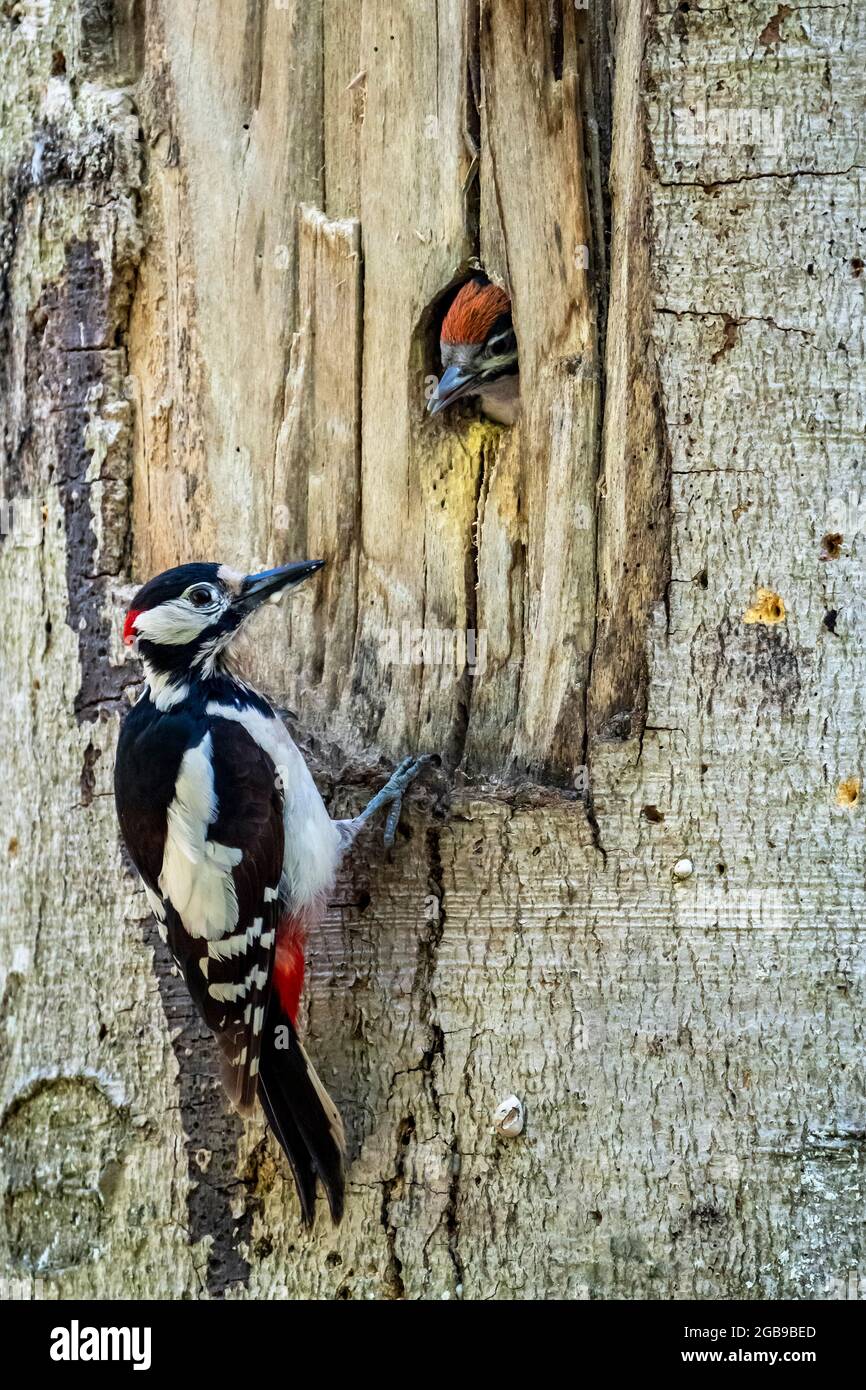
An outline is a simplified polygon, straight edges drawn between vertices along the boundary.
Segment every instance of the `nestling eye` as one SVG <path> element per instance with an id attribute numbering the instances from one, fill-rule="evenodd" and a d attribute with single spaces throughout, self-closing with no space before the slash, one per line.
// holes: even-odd
<path id="1" fill-rule="evenodd" d="M 210 605 L 213 600 L 213 591 L 209 588 L 205 586 L 198 586 L 188 591 L 186 596 L 191 604 L 195 607 L 200 608 Z"/>

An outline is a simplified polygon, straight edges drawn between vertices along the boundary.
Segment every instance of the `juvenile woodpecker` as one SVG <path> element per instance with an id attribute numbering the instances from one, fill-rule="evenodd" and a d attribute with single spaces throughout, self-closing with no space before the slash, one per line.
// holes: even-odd
<path id="1" fill-rule="evenodd" d="M 504 290 L 488 281 L 486 276 L 479 274 L 461 288 L 449 308 L 442 325 L 440 337 L 440 354 L 443 373 L 426 407 L 430 414 L 436 414 L 458 399 L 478 394 L 483 412 L 498 423 L 512 425 L 517 417 L 520 405 L 517 344 L 513 326 L 510 301 Z"/>
<path id="2" fill-rule="evenodd" d="M 407 758 L 359 816 L 351 820 L 331 820 L 299 750 L 268 701 L 233 673 L 229 651 L 239 630 L 262 603 L 318 571 L 323 561 L 305 561 L 246 576 L 218 564 L 192 563 L 168 570 L 139 589 L 125 618 L 124 639 L 143 660 L 146 686 L 122 725 L 115 767 L 115 797 L 122 835 L 158 922 L 197 1008 L 219 1043 L 228 1097 L 243 1114 L 252 1109 L 256 1096 L 292 1168 L 305 1224 L 312 1224 L 317 1182 L 321 1179 L 335 1223 L 343 1211 L 345 1140 L 341 1118 L 298 1040 L 297 1015 L 304 979 L 304 939 L 320 918 L 341 857 L 379 808 L 388 807 L 386 843 L 393 841 L 404 791 L 430 758 Z"/>

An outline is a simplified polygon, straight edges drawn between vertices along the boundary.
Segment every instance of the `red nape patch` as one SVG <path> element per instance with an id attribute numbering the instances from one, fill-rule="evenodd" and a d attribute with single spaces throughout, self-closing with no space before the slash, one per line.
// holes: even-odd
<path id="1" fill-rule="evenodd" d="M 441 340 L 449 344 L 480 344 L 484 341 L 497 318 L 509 309 L 510 303 L 509 297 L 503 289 L 493 284 L 481 284 L 471 281 L 461 288 L 450 307 L 442 325 Z"/>
<path id="2" fill-rule="evenodd" d="M 137 635 L 134 629 L 135 622 L 142 610 L 130 610 L 127 614 L 125 621 L 123 632 L 123 641 L 125 645 L 129 646 L 135 641 Z"/>
<path id="3" fill-rule="evenodd" d="M 305 966 L 303 929 L 296 919 L 288 917 L 278 927 L 273 974 L 273 986 L 281 1007 L 295 1027 L 303 987 Z"/>

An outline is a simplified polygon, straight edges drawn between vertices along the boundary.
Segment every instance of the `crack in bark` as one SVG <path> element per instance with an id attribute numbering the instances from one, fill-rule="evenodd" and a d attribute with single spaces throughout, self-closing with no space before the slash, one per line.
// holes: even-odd
<path id="1" fill-rule="evenodd" d="M 723 320 L 723 325 L 727 336 L 732 328 L 737 328 L 748 322 L 763 323 L 782 333 L 795 333 L 807 338 L 814 337 L 814 332 L 792 325 L 780 325 L 772 316 L 744 315 L 734 316 L 725 311 L 718 311 L 695 309 L 675 309 L 671 307 L 657 305 L 654 312 L 674 317 L 678 320 L 685 318 L 694 318 L 701 319 L 718 318 Z M 726 343 L 718 354 L 714 354 L 710 360 L 714 362 L 727 350 L 734 345 L 735 340 Z"/>
<path id="2" fill-rule="evenodd" d="M 89 345 L 116 334 L 120 321 L 112 323 L 111 294 L 95 245 L 73 241 L 67 252 L 66 272 L 60 283 L 47 288 L 40 305 L 47 315 L 47 325 L 35 370 L 37 384 L 64 407 L 55 418 L 54 435 L 60 474 L 58 481 L 66 522 L 68 612 L 66 621 L 78 638 L 81 680 L 74 707 L 79 721 L 93 720 L 105 709 L 116 709 L 125 688 L 138 678 L 129 667 L 110 665 L 111 622 L 107 615 L 108 585 L 102 578 L 93 579 L 98 545 L 89 471 L 93 456 L 86 436 L 91 419 L 91 402 L 113 398 L 108 377 L 116 365 L 125 373 L 125 350 Z M 109 519 L 123 538 L 117 575 L 128 567 L 130 538 L 129 513 L 130 502 L 129 455 L 120 454 L 118 471 L 101 480 L 125 489 L 125 505 Z M 74 343 L 72 335 L 85 339 L 85 344 Z M 121 353 L 122 363 L 111 360 Z"/>
<path id="3" fill-rule="evenodd" d="M 855 163 L 845 169 L 837 170 L 820 170 L 800 169 L 789 171 L 768 171 L 740 175 L 732 178 L 711 180 L 671 180 L 657 179 L 658 186 L 666 188 L 687 187 L 697 187 L 708 193 L 712 193 L 719 188 L 765 179 L 792 179 L 800 177 L 831 178 L 846 176 L 855 171 L 866 167 Z"/>
<path id="4" fill-rule="evenodd" d="M 596 488 L 604 473 L 604 432 L 607 388 L 605 347 L 610 304 L 610 268 L 608 258 L 612 213 L 609 189 L 611 162 L 610 132 L 607 128 L 610 116 L 610 92 L 601 75 L 610 72 L 613 58 L 610 30 L 605 24 L 598 28 L 598 16 L 593 19 L 587 54 L 581 74 L 582 118 L 585 174 L 584 189 L 596 235 L 596 258 L 599 270 L 595 277 L 595 333 L 599 383 L 596 427 L 595 456 Z M 597 501 L 593 514 L 593 535 L 595 592 L 593 603 L 593 633 L 588 655 L 583 696 L 583 730 L 581 762 L 586 774 L 583 803 L 594 846 L 600 853 L 606 866 L 607 858 L 594 808 L 591 781 L 591 694 L 599 637 L 598 607 L 600 594 L 600 531 Z M 578 15 L 578 32 L 586 32 L 587 16 Z M 596 115 L 597 99 L 608 120 L 600 123 Z"/>
<path id="5" fill-rule="evenodd" d="M 422 1062 L 423 1072 L 430 1078 L 431 1098 L 436 1116 L 442 1118 L 439 1097 L 432 1079 L 432 1070 L 436 1057 L 444 1057 L 445 1045 L 444 1033 L 433 1017 L 436 1002 L 432 987 L 437 964 L 437 954 L 445 931 L 446 919 L 441 851 L 441 835 L 438 827 L 431 827 L 426 834 L 429 883 L 438 904 L 437 912 L 431 920 L 428 932 L 421 938 L 416 983 L 419 998 L 422 1022 L 428 1027 L 431 1037 L 431 1045 L 425 1052 Z"/>
<path id="6" fill-rule="evenodd" d="M 388 1259 L 384 1279 L 388 1297 L 395 1300 L 404 1299 L 406 1295 L 405 1286 L 402 1277 L 402 1263 L 397 1253 L 397 1228 L 391 1217 L 391 1209 L 396 1193 L 403 1187 L 405 1167 L 405 1150 L 415 1132 L 415 1120 L 412 1114 L 402 1120 L 398 1126 L 396 1136 L 396 1159 L 394 1176 L 384 1181 L 380 1218 L 386 1240 Z"/>
<path id="7" fill-rule="evenodd" d="M 478 632 L 478 588 L 480 576 L 480 533 L 483 520 L 485 496 L 490 470 L 487 465 L 487 447 L 497 448 L 484 442 L 479 451 L 474 503 L 465 570 L 466 631 Z M 475 679 L 467 661 L 460 679 L 460 695 L 452 735 L 448 761 L 455 769 L 462 764 L 467 744 Z M 491 466 L 495 466 L 495 451 Z"/>
<path id="8" fill-rule="evenodd" d="M 441 836 L 439 828 L 428 829 L 426 840 L 429 883 L 439 905 L 426 936 L 422 939 L 417 980 L 420 997 L 422 1019 L 430 1029 L 431 1043 L 422 1060 L 422 1067 L 429 1089 L 430 1098 L 434 1113 L 442 1125 L 445 1120 L 434 1071 L 437 1059 L 445 1060 L 445 1032 L 432 1016 L 437 1003 L 432 987 L 437 965 L 437 955 L 446 927 L 445 893 L 441 849 Z M 461 1161 L 458 1136 L 455 1131 L 450 1142 L 450 1169 L 447 1199 L 443 1217 L 447 1238 L 448 1251 L 455 1277 L 455 1291 L 463 1285 L 463 1266 L 459 1252 L 459 1227 L 458 1210 Z"/>

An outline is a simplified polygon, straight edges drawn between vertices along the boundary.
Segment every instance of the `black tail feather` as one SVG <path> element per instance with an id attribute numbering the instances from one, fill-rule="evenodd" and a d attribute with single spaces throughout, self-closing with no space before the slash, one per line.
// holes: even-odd
<path id="1" fill-rule="evenodd" d="M 265 1022 L 259 1070 L 259 1097 L 266 1117 L 287 1157 L 293 1172 L 305 1226 L 311 1226 L 314 1219 L 317 1179 L 321 1180 L 335 1225 L 343 1215 L 345 1176 L 345 1139 L 339 1114 L 316 1074 L 290 1021 L 272 996 Z M 277 1037 L 289 1045 L 277 1048 Z"/>
<path id="2" fill-rule="evenodd" d="M 264 1081 L 260 1080 L 259 1097 L 265 1116 L 288 1160 L 291 1167 L 301 1208 L 303 1224 L 308 1228 L 313 1225 L 317 1182 L 316 1171 L 310 1160 L 308 1150 L 290 1113 L 284 1105 L 276 1107 L 272 1104 Z"/>

